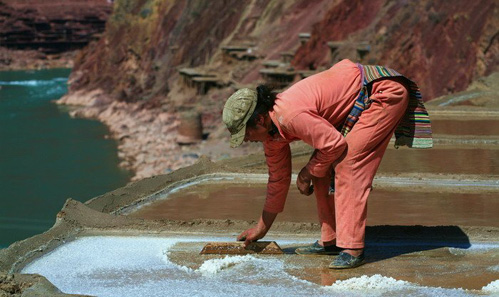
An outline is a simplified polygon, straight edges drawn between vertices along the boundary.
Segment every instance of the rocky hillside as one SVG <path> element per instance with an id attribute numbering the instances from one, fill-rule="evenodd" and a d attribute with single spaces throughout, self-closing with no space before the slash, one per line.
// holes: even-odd
<path id="1" fill-rule="evenodd" d="M 371 48 L 364 58 L 367 63 L 376 63 L 389 65 L 412 78 L 420 84 L 427 100 L 449 93 L 465 90 L 472 81 L 481 76 L 488 75 L 497 68 L 499 61 L 499 12 L 498 1 L 440 1 L 436 0 L 416 1 L 394 1 L 377 0 L 373 1 L 345 1 L 332 8 L 314 28 L 311 40 L 299 50 L 294 61 L 297 66 L 302 67 L 309 65 L 322 65 L 328 62 L 327 51 L 323 48 L 327 41 L 364 40 L 368 42 Z"/>
<path id="2" fill-rule="evenodd" d="M 77 56 L 70 80 L 70 94 L 60 103 L 86 105 L 86 108 L 75 113 L 81 116 L 98 118 L 109 125 L 116 138 L 121 140 L 123 165 L 144 173 L 141 177 L 168 171 L 186 164 L 185 160 L 167 161 L 178 157 L 180 152 L 188 152 L 189 158 L 196 159 L 198 154 L 216 151 L 221 153 L 215 159 L 231 153 L 223 151 L 217 143 L 226 136 L 220 124 L 221 110 L 225 99 L 233 90 L 245 85 L 254 86 L 260 82 L 270 83 L 280 88 L 320 70 L 325 69 L 344 57 L 367 64 L 380 64 L 392 67 L 419 82 L 426 100 L 466 89 L 473 80 L 496 71 L 498 67 L 499 43 L 498 39 L 499 17 L 497 0 L 470 1 L 462 0 L 451 1 L 429 0 L 415 1 L 374 0 L 370 1 L 352 0 L 321 1 L 295 0 L 226 0 L 222 1 L 184 0 L 117 0 L 101 40 L 92 43 Z M 176 142 L 177 127 L 181 124 L 180 113 L 187 109 L 201 114 L 206 141 L 186 148 Z"/>
<path id="3" fill-rule="evenodd" d="M 428 99 L 449 93 L 464 90 L 473 79 L 491 73 L 498 65 L 498 38 L 499 16 L 497 2 L 493 0 L 473 1 L 401 1 L 376 0 L 370 1 L 312 1 L 300 0 L 292 1 L 276 0 L 226 1 L 118 0 L 104 36 L 101 40 L 85 50 L 76 63 L 75 74 L 80 80 L 71 86 L 72 91 L 88 88 L 102 87 L 116 99 L 128 101 L 151 100 L 162 100 L 177 82 L 178 67 L 205 67 L 214 72 L 227 83 L 251 83 L 260 78 L 258 72 L 264 61 L 278 59 L 281 52 L 290 52 L 294 69 L 320 69 L 341 58 L 349 58 L 367 63 L 375 63 L 392 66 L 419 82 Z M 243 59 L 224 59 L 223 46 L 241 46 L 253 52 L 251 64 Z M 310 38 L 301 45 L 298 33 L 310 33 Z M 337 43 L 334 53 L 328 43 L 332 41 Z"/>

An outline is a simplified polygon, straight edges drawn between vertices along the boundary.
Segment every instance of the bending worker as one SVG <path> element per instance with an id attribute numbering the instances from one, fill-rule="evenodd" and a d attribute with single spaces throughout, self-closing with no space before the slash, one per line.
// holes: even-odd
<path id="1" fill-rule="evenodd" d="M 364 243 L 367 208 L 367 202 L 373 179 L 392 135 L 396 134 L 396 146 L 406 145 L 410 147 L 427 148 L 432 147 L 431 129 L 429 119 L 416 84 L 389 68 L 356 64 L 348 60 L 343 60 L 329 69 L 299 81 L 282 93 L 274 94 L 265 86 L 260 86 L 255 90 L 245 88 L 237 91 L 227 100 L 223 112 L 223 120 L 231 134 L 231 147 L 237 147 L 244 141 L 263 142 L 269 173 L 266 198 L 263 212 L 256 226 L 241 233 L 237 239 L 247 243 L 263 238 L 269 230 L 278 213 L 283 210 L 291 180 L 291 153 L 289 143 L 296 140 L 302 140 L 313 147 L 315 151 L 306 166 L 299 172 L 296 183 L 301 194 L 308 195 L 315 193 L 322 238 L 313 244 L 295 250 L 299 254 L 327 254 L 338 255 L 329 266 L 335 269 L 356 267 L 364 263 Z M 334 194 L 329 195 L 332 174 L 335 187 Z"/>

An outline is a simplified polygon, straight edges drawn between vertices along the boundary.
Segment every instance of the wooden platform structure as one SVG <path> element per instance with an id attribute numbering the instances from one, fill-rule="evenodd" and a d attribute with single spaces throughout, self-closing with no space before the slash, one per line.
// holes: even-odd
<path id="1" fill-rule="evenodd" d="M 299 39 L 301 44 L 303 45 L 304 44 L 310 39 L 311 35 L 311 34 L 307 32 L 302 32 L 304 33 L 299 33 L 298 36 Z"/>
<path id="2" fill-rule="evenodd" d="M 194 68 L 182 68 L 178 70 L 181 77 L 181 82 L 188 87 L 192 88 L 196 88 L 198 94 L 203 95 L 207 93 L 210 88 L 217 87 L 222 87 L 223 83 L 216 74 L 212 73 L 206 72 L 202 70 Z"/>
<path id="3" fill-rule="evenodd" d="M 338 52 L 341 48 L 345 48 L 349 50 L 354 51 L 355 50 L 357 54 L 356 59 L 361 62 L 371 50 L 371 44 L 367 41 L 330 41 L 326 43 L 330 49 L 331 63 L 335 63 L 339 60 L 346 57 L 340 57 Z M 350 55 L 350 58 L 356 58 L 352 55 Z M 344 55 L 344 50 L 343 53 Z"/>
<path id="4" fill-rule="evenodd" d="M 262 64 L 265 68 L 276 68 L 278 67 L 283 63 L 279 60 L 265 60 L 267 61 L 263 61 Z"/>
<path id="5" fill-rule="evenodd" d="M 227 45 L 229 46 L 224 46 L 221 48 L 223 52 L 224 56 L 224 59 L 228 59 L 226 58 L 232 59 L 248 61 L 253 61 L 259 58 L 256 52 L 253 47 L 254 46 L 242 45 Z"/>
<path id="6" fill-rule="evenodd" d="M 287 51 L 288 52 L 282 52 L 280 53 L 281 59 L 282 62 L 288 64 L 292 61 L 296 53 Z"/>
<path id="7" fill-rule="evenodd" d="M 362 61 L 367 54 L 371 51 L 371 47 L 369 43 L 369 42 L 364 41 L 357 44 L 357 52 L 359 59 L 359 61 Z"/>
<path id="8" fill-rule="evenodd" d="M 331 42 L 327 42 L 327 44 L 330 49 L 330 51 L 331 55 L 335 55 L 337 51 L 341 46 L 345 45 L 345 42 L 341 41 L 329 41 Z"/>
<path id="9" fill-rule="evenodd" d="M 296 53 L 289 51 L 285 51 L 280 53 L 280 60 L 271 60 L 263 61 L 262 64 L 265 68 L 260 69 L 259 73 L 266 82 L 267 83 L 272 85 L 276 88 L 282 89 L 286 87 L 293 82 L 297 73 L 291 65 L 291 61 L 292 61 Z"/>
<path id="10" fill-rule="evenodd" d="M 259 72 L 263 79 L 268 83 L 273 85 L 278 88 L 283 88 L 287 86 L 294 81 L 297 72 L 290 68 L 262 68 Z"/>

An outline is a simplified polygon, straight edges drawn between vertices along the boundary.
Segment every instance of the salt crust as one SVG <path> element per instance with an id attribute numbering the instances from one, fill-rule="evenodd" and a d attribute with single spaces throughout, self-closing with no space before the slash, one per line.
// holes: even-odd
<path id="1" fill-rule="evenodd" d="M 493 296 L 499 296 L 499 280 L 495 280 L 490 283 L 482 288 L 482 292 L 487 293 L 493 294 Z"/>
<path id="2" fill-rule="evenodd" d="M 487 268 L 488 271 L 499 272 L 499 265 L 493 265 L 495 266 L 491 266 Z"/>
<path id="3" fill-rule="evenodd" d="M 241 263 L 251 261 L 256 261 L 257 259 L 249 254 L 244 256 L 227 256 L 221 259 L 211 259 L 204 262 L 196 271 L 200 273 L 204 276 L 215 274 L 222 270 Z"/>
<path id="4" fill-rule="evenodd" d="M 389 277 L 385 277 L 379 274 L 377 274 L 370 276 L 364 275 L 360 277 L 352 278 L 345 280 L 339 280 L 330 286 L 335 289 L 352 290 L 356 290 L 360 289 L 368 291 L 377 290 L 396 290 L 405 289 L 409 287 L 415 287 L 412 283 L 405 281 L 399 280 Z"/>
<path id="5" fill-rule="evenodd" d="M 333 285 L 323 288 L 332 291 L 340 295 L 344 294 L 350 296 L 433 296 L 447 296 L 451 297 L 460 296 L 477 296 L 469 291 L 460 288 L 458 289 L 452 289 L 437 287 L 430 287 L 422 286 L 409 282 L 395 279 L 390 277 L 386 277 L 379 274 L 376 274 L 371 276 L 364 275 L 360 277 L 351 278 L 346 280 L 338 280 Z"/>

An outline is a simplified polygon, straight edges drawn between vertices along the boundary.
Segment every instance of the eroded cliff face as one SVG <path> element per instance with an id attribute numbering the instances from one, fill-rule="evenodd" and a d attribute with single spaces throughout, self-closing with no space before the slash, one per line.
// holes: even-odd
<path id="1" fill-rule="evenodd" d="M 464 90 L 474 79 L 489 74 L 498 68 L 499 44 L 498 38 L 499 18 L 497 1 L 386 1 L 382 0 L 368 1 L 343 1 L 333 8 L 314 28 L 311 40 L 297 52 L 294 63 L 302 68 L 309 64 L 320 65 L 327 61 L 327 50 L 324 46 L 328 40 L 343 41 L 365 40 L 369 42 L 370 52 L 364 57 L 363 62 L 387 65 L 400 71 L 419 83 L 427 100 L 446 94 Z"/>
<path id="2" fill-rule="evenodd" d="M 231 30 L 237 23 L 244 6 L 244 2 L 232 1 L 230 10 L 224 1 L 153 1 L 116 1 L 113 15 L 109 21 L 105 35 L 99 42 L 91 45 L 77 58 L 72 82 L 71 91 L 83 88 L 102 88 L 114 98 L 128 102 L 141 101 L 155 102 L 168 94 L 169 88 L 167 81 L 177 71 L 176 66 L 183 64 L 193 66 L 205 64 L 218 48 L 222 40 L 230 34 Z M 211 15 L 204 15 L 207 11 Z"/>
<path id="3" fill-rule="evenodd" d="M 130 1 L 116 1 L 115 8 L 103 39 L 85 50 L 76 62 L 72 90 L 100 87 L 117 99 L 130 102 L 144 100 L 156 104 L 164 98 L 172 87 L 179 66 L 188 67 L 204 66 L 218 73 L 221 78 L 234 83 L 252 83 L 261 78 L 258 74 L 262 61 L 278 58 L 280 52 L 288 51 L 295 53 L 292 63 L 296 69 L 324 69 L 342 57 L 366 63 L 390 66 L 419 82 L 427 100 L 441 95 L 466 89 L 473 79 L 491 73 L 498 65 L 498 51 L 497 30 L 499 23 L 497 2 L 493 0 L 475 1 L 394 1 L 384 0 L 362 1 L 286 1 L 282 0 L 220 1 Z M 246 45 L 258 54 L 252 63 L 241 63 L 221 58 L 223 45 Z M 300 46 L 298 33 L 311 32 L 309 41 Z M 327 43 L 331 41 L 341 42 L 333 55 Z M 358 49 L 365 42 L 369 50 L 360 58 Z"/>
<path id="4" fill-rule="evenodd" d="M 110 19 L 104 37 L 98 42 L 86 49 L 76 61 L 71 88 L 74 91 L 84 88 L 102 88 L 116 99 L 129 102 L 144 101 L 154 105 L 169 103 L 164 100 L 175 83 L 178 76 L 178 67 L 193 67 L 202 66 L 215 72 L 224 82 L 248 83 L 258 79 L 258 71 L 264 58 L 276 58 L 279 52 L 297 48 L 299 43 L 297 34 L 303 30 L 310 30 L 312 24 L 322 17 L 324 8 L 333 5 L 327 1 L 271 1 L 267 0 L 241 1 L 151 1 L 116 1 L 113 15 Z M 248 46 L 258 53 L 258 57 L 251 63 L 223 59 L 221 46 L 233 44 Z"/>
<path id="5" fill-rule="evenodd" d="M 60 103 L 85 105 L 75 115 L 97 118 L 109 125 L 115 138 L 120 140 L 120 156 L 123 160 L 122 166 L 133 169 L 137 172 L 136 179 L 170 171 L 193 163 L 199 155 L 206 154 L 215 160 L 255 150 L 247 146 L 237 150 L 228 150 L 227 134 L 221 122 L 221 111 L 226 98 L 236 89 L 245 86 L 253 87 L 262 82 L 270 83 L 282 88 L 313 73 L 327 68 L 344 57 L 365 64 L 380 64 L 394 68 L 419 83 L 426 101 L 447 93 L 465 90 L 473 80 L 498 70 L 499 43 L 498 39 L 499 17 L 497 0 L 471 1 L 454 1 L 424 0 L 420 1 L 360 0 L 313 1 L 303 0 L 226 0 L 222 1 L 182 0 L 117 0 L 101 39 L 90 44 L 77 57 L 69 82 L 69 94 Z M 177 137 L 180 111 L 195 110 L 201 114 L 206 141 L 188 147 L 179 145 Z"/>

